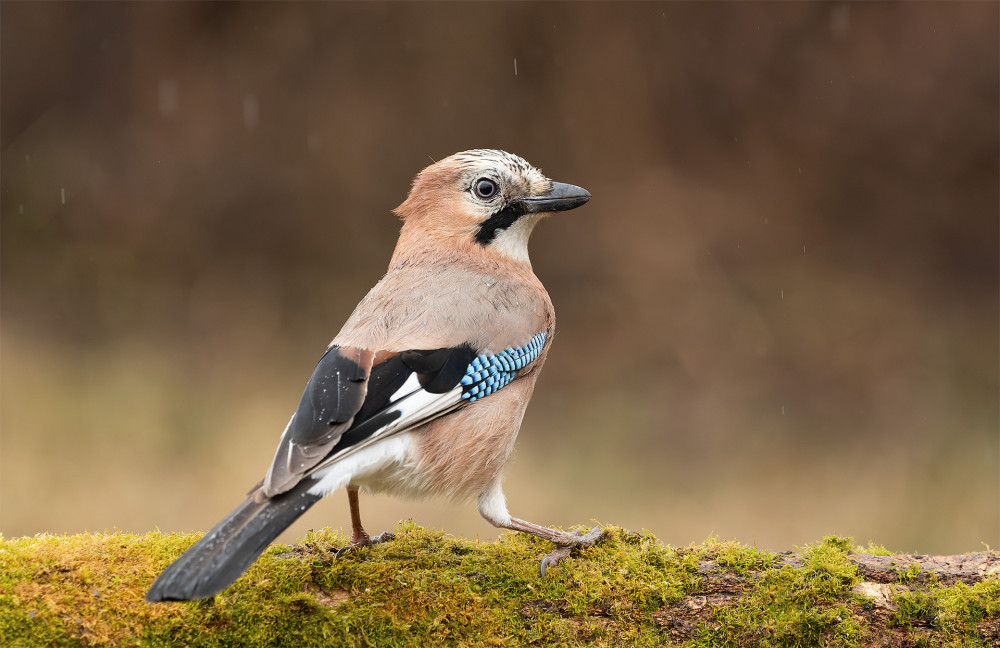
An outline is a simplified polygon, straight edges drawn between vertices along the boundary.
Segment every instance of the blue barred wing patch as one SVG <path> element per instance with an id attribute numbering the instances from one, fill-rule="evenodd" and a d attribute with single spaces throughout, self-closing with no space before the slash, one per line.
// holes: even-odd
<path id="1" fill-rule="evenodd" d="M 531 338 L 528 343 L 520 347 L 511 347 L 495 354 L 482 354 L 473 359 L 460 383 L 462 387 L 462 399 L 472 402 L 491 394 L 508 384 L 518 375 L 518 371 L 533 362 L 539 356 L 548 334 L 543 330 Z"/>

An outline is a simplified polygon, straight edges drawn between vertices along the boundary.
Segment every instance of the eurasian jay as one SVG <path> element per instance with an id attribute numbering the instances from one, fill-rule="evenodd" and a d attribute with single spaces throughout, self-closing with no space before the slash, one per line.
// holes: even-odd
<path id="1" fill-rule="evenodd" d="M 352 549 L 391 539 L 390 533 L 371 538 L 360 524 L 358 490 L 412 497 L 440 496 L 458 501 L 476 498 L 480 514 L 496 527 L 528 533 L 553 542 L 556 548 L 541 560 L 541 570 L 566 558 L 575 547 L 589 547 L 601 537 L 601 529 L 571 533 L 541 526 L 510 516 L 501 486 L 503 471 L 553 336 L 555 320 L 552 302 L 530 266 L 527 245 L 532 228 L 547 214 L 581 207 L 592 195 L 581 187 L 552 181 L 520 157 L 498 150 L 473 150 L 455 154 L 429 166 L 416 176 L 406 200 L 394 211 L 404 222 L 386 276 L 364 297 L 320 359 L 283 434 L 269 470 L 241 504 L 166 569 L 147 592 L 147 601 L 191 600 L 214 596 L 235 581 L 280 533 L 324 495 L 345 487 L 352 521 Z"/>

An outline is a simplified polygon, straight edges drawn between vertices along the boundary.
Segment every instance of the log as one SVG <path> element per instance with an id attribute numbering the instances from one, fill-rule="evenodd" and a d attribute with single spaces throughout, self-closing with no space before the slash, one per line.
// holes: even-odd
<path id="1" fill-rule="evenodd" d="M 380 646 L 660 646 L 1000 646 L 1000 552 L 988 551 L 955 556 L 891 555 L 877 547 L 858 548 L 847 538 L 829 537 L 795 551 L 776 554 L 734 542 L 709 541 L 681 548 L 664 546 L 651 535 L 605 526 L 605 539 L 540 575 L 537 562 L 550 548 L 536 539 L 512 533 L 493 543 L 451 537 L 407 522 L 396 527 L 397 540 L 336 559 L 333 551 L 348 541 L 342 533 L 326 529 L 309 532 L 296 546 L 273 545 L 234 586 L 210 600 L 184 603 L 147 604 L 142 596 L 160 570 L 197 539 L 198 534 L 90 534 L 0 539 L 0 646 Z"/>

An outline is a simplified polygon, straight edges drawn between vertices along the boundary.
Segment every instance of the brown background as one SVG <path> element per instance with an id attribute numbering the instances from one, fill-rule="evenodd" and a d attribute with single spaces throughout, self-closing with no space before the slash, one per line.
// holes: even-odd
<path id="1" fill-rule="evenodd" d="M 1000 483 L 998 479 L 998 7 L 997 3 L 409 4 L 2 3 L 2 405 L 0 529 L 7 536 L 48 532 L 208 529 L 261 475 L 317 357 L 362 295 L 382 275 L 399 226 L 392 214 L 418 169 L 457 150 L 491 146 L 519 153 L 556 179 L 583 185 L 595 195 L 589 206 L 542 224 L 532 242 L 533 263 L 559 310 L 560 331 L 525 422 L 507 485 L 513 513 L 544 523 L 571 525 L 591 520 L 651 530 L 668 543 L 687 544 L 712 534 L 782 549 L 837 532 L 902 551 L 959 552 L 1000 544 Z M 495 536 L 471 507 L 367 498 L 366 523 L 377 532 L 406 517 L 462 535 Z M 285 536 L 290 542 L 307 527 L 347 524 L 344 496 L 324 501 Z"/>

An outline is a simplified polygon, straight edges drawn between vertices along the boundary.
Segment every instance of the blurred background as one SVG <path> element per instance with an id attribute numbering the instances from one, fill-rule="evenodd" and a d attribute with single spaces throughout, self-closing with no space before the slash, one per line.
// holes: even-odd
<path id="1" fill-rule="evenodd" d="M 392 214 L 419 169 L 458 150 L 488 146 L 518 153 L 558 180 L 583 185 L 595 195 L 589 206 L 542 223 L 531 241 L 534 267 L 556 304 L 560 330 L 525 420 L 506 486 L 512 513 L 545 524 L 615 523 L 681 546 L 714 535 L 783 550 L 835 532 L 903 551 L 950 554 L 1000 546 L 998 231 L 998 5 L 994 3 L 640 3 L 635 4 L 7 3 L 0 4 L 2 185 L 2 412 L 0 436 L 0 530 L 5 536 L 89 531 L 207 530 L 261 477 L 317 358 L 356 304 L 384 272 L 400 225 Z M 468 506 L 367 497 L 361 505 L 369 531 L 378 532 L 405 518 L 458 535 L 491 539 L 498 534 Z M 345 496 L 335 493 L 281 538 L 291 543 L 308 528 L 350 526 Z"/>

